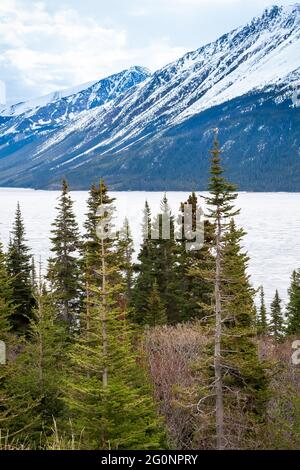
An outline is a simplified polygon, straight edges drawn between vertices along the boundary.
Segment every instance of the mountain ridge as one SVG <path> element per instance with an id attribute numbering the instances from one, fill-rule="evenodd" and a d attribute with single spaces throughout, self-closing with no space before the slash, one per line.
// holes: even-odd
<path id="1" fill-rule="evenodd" d="M 181 187 L 180 158 L 185 161 L 186 157 L 177 147 L 181 137 L 176 135 L 176 129 L 188 128 L 194 120 L 201 120 L 201 115 L 211 109 L 214 117 L 211 127 L 222 127 L 231 118 L 224 113 L 227 105 L 234 119 L 235 111 L 231 104 L 236 101 L 245 103 L 243 111 L 250 123 L 256 116 L 258 107 L 270 117 L 264 124 L 271 132 L 273 116 L 280 116 L 284 105 L 285 119 L 291 119 L 290 125 L 294 135 L 279 133 L 278 138 L 291 148 L 290 139 L 299 143 L 297 129 L 299 112 L 291 106 L 293 92 L 300 79 L 300 3 L 287 7 L 272 7 L 246 25 L 225 34 L 215 41 L 187 54 L 150 75 L 141 72 L 140 80 L 117 92 L 112 99 L 89 107 L 84 103 L 80 112 L 68 119 L 62 119 L 56 128 L 47 128 L 47 121 L 37 128 L 26 130 L 24 115 L 1 122 L 0 116 L 0 138 L 5 139 L 4 146 L 0 144 L 0 185 L 21 184 L 45 187 L 55 187 L 63 176 L 72 177 L 76 187 L 88 186 L 95 172 L 104 177 L 112 184 L 123 189 L 132 189 L 131 173 L 138 166 L 140 174 L 141 189 L 150 175 L 154 173 L 153 167 L 158 167 L 165 157 L 162 150 L 166 144 L 166 136 L 172 135 L 172 145 L 168 144 L 168 155 L 178 167 L 177 174 L 170 177 L 162 171 L 160 177 L 165 189 L 171 187 Z M 236 140 L 224 130 L 225 146 L 228 150 L 230 141 Z M 192 155 L 193 166 L 197 162 L 195 142 L 189 151 Z M 205 139 L 201 138 L 197 154 L 202 156 Z M 264 154 L 261 143 L 255 146 L 258 157 Z M 244 151 L 239 166 L 241 170 L 249 152 Z M 192 181 L 192 175 L 186 175 L 186 186 Z M 197 134 L 197 129 L 193 130 L 192 142 Z M 292 189 L 298 187 L 298 182 L 292 184 Z M 280 160 L 284 166 L 284 154 Z M 174 157 L 169 153 L 172 146 Z M 261 140 L 258 133 L 255 140 Z M 177 185 L 173 182 L 176 175 Z M 14 128 L 19 125 L 16 134 Z M 278 129 L 285 129 L 283 124 Z"/>
<path id="2" fill-rule="evenodd" d="M 3 106 L 0 110 L 0 116 L 5 117 L 15 117 L 20 115 L 29 111 L 34 111 L 35 109 L 43 107 L 63 99 L 73 97 L 74 100 L 74 95 L 79 95 L 83 92 L 87 92 L 90 90 L 95 93 L 95 88 L 99 89 L 103 83 L 122 79 L 124 76 L 132 74 L 134 79 L 134 73 L 137 78 L 139 74 L 141 79 L 146 78 L 151 75 L 150 71 L 145 67 L 137 66 L 132 66 L 130 68 L 103 78 L 99 80 L 96 80 L 57 91 L 35 98 L 8 106 Z M 140 79 L 135 83 L 139 83 Z"/>

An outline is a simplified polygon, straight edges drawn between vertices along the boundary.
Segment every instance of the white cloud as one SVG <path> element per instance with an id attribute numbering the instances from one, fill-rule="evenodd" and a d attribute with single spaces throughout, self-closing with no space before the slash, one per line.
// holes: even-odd
<path id="1" fill-rule="evenodd" d="M 126 42 L 126 32 L 101 27 L 92 18 L 82 19 L 76 11 L 69 9 L 62 9 L 53 14 L 46 11 L 43 3 L 36 3 L 31 11 L 26 10 L 17 0 L 1 0 L 0 7 L 0 45 L 2 66 L 20 75 L 27 85 L 36 86 L 41 91 L 49 92 L 65 81 L 69 84 L 74 84 L 93 79 L 112 71 L 114 63 L 123 59 Z"/>
<path id="2" fill-rule="evenodd" d="M 0 78 L 6 79 L 8 89 L 12 94 L 18 88 L 26 93 L 26 98 L 48 93 L 61 88 L 75 85 L 103 77 L 121 70 L 134 64 L 147 66 L 155 69 L 180 56 L 186 49 L 171 46 L 167 38 L 154 38 L 145 47 L 141 47 L 137 44 L 129 47 L 125 30 L 101 26 L 94 19 L 87 17 L 82 18 L 76 10 L 69 8 L 61 8 L 52 13 L 47 10 L 43 2 L 34 3 L 31 9 L 25 8 L 24 4 L 18 0 L 1 0 L 0 7 L 0 59 L 1 67 Z M 144 12 L 140 10 L 135 12 L 141 16 Z"/>

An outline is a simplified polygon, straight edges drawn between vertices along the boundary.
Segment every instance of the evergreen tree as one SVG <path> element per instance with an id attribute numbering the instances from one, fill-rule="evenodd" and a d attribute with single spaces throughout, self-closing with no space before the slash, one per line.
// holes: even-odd
<path id="1" fill-rule="evenodd" d="M 180 296 L 181 279 L 179 279 L 177 269 L 179 254 L 179 249 L 176 241 L 174 216 L 172 215 L 166 194 L 164 196 L 161 205 L 161 213 L 157 215 L 152 224 L 152 230 L 153 238 L 152 243 L 154 264 L 153 269 L 162 301 L 165 306 L 167 314 L 167 319 L 169 324 L 175 324 L 182 321 L 180 304 L 182 300 Z"/>
<path id="2" fill-rule="evenodd" d="M 223 378 L 224 372 L 222 366 L 222 355 L 221 351 L 223 318 L 221 293 L 222 281 L 222 257 L 224 233 L 228 218 L 234 217 L 239 212 L 234 210 L 233 202 L 236 198 L 236 187 L 228 182 L 223 175 L 224 171 L 221 165 L 221 153 L 216 131 L 213 150 L 211 150 L 211 174 L 209 182 L 209 187 L 210 197 L 206 199 L 209 208 L 208 215 L 214 224 L 215 228 L 214 245 L 216 255 L 215 259 L 214 278 L 213 280 L 214 284 L 215 328 L 214 353 L 214 370 L 215 386 L 216 408 L 216 425 L 217 449 L 223 449 L 225 445 L 224 422 L 224 391 Z"/>
<path id="3" fill-rule="evenodd" d="M 6 266 L 6 256 L 4 255 L 2 243 L 0 241 L 0 340 L 6 342 L 8 336 L 11 329 L 12 316 L 14 311 L 12 303 L 12 297 L 13 293 L 11 280 L 8 274 Z"/>
<path id="4" fill-rule="evenodd" d="M 260 289 L 260 306 L 259 311 L 257 315 L 257 330 L 258 334 L 263 335 L 267 334 L 268 332 L 268 327 L 267 312 L 265 302 L 265 296 L 263 286 L 261 286 Z"/>
<path id="5" fill-rule="evenodd" d="M 239 212 L 233 208 L 236 197 L 236 187 L 228 182 L 224 176 L 218 139 L 216 133 L 211 161 L 211 176 L 209 186 L 210 195 L 207 199 L 209 217 L 215 231 L 212 246 L 214 257 L 214 265 L 206 271 L 206 276 L 212 283 L 214 287 L 211 312 L 207 317 L 214 316 L 214 323 L 207 325 L 208 335 L 213 328 L 212 347 L 207 349 L 208 357 L 202 360 L 199 369 L 202 384 L 200 401 L 197 406 L 203 416 L 211 416 L 211 408 L 215 409 L 215 425 L 208 419 L 208 425 L 216 436 L 216 442 L 212 446 L 221 449 L 244 445 L 256 428 L 254 422 L 262 420 L 267 394 L 267 382 L 262 365 L 259 360 L 257 349 L 254 342 L 255 324 L 254 292 L 250 285 L 247 270 L 248 256 L 241 251 L 241 241 L 245 232 L 236 228 L 233 218 Z M 207 441 L 209 432 L 207 428 L 204 436 L 199 429 L 197 438 L 202 435 L 202 440 Z M 234 442 L 236 431 L 239 426 L 243 426 L 237 438 L 238 442 Z M 243 419 L 243 424 L 238 422 Z"/>
<path id="6" fill-rule="evenodd" d="M 133 279 L 133 265 L 132 258 L 134 251 L 134 246 L 128 219 L 126 218 L 119 234 L 118 235 L 118 241 L 117 250 L 121 258 L 120 263 L 121 270 L 123 279 L 125 283 L 126 287 L 126 304 L 129 305 L 131 301 L 133 285 L 134 280 Z"/>
<path id="7" fill-rule="evenodd" d="M 148 307 L 148 300 L 155 280 L 154 261 L 154 252 L 151 237 L 151 211 L 148 203 L 146 200 L 143 214 L 142 233 L 143 238 L 140 250 L 138 256 L 138 264 L 135 265 L 134 269 L 137 274 L 134 285 L 132 296 L 131 305 L 134 309 L 133 314 L 133 319 L 136 324 L 144 325 Z"/>
<path id="8" fill-rule="evenodd" d="M 282 313 L 281 302 L 282 302 L 279 296 L 278 290 L 276 290 L 275 296 L 273 301 L 271 305 L 270 326 L 270 331 L 273 335 L 276 341 L 278 342 L 283 338 L 284 330 L 284 321 Z"/>
<path id="9" fill-rule="evenodd" d="M 7 259 L 7 268 L 10 278 L 11 276 L 12 295 L 14 307 L 13 324 L 13 329 L 19 333 L 26 333 L 35 303 L 32 288 L 32 260 L 29 249 L 26 243 L 25 234 L 25 229 L 19 203 L 17 206 L 16 215 L 8 250 Z"/>
<path id="10" fill-rule="evenodd" d="M 213 238 L 212 225 L 208 220 L 204 220 L 204 234 L 201 234 L 200 216 L 202 216 L 202 212 L 198 204 L 198 198 L 194 192 L 189 197 L 186 203 L 182 203 L 180 209 L 181 224 L 182 228 L 180 235 L 179 254 L 180 252 L 177 270 L 180 281 L 180 305 L 181 313 L 180 315 L 181 321 L 186 321 L 205 317 L 211 303 L 212 288 L 211 283 L 207 280 L 205 271 L 210 268 L 213 262 L 213 258 L 210 251 Z M 192 209 L 192 234 L 188 234 L 184 233 L 186 229 L 184 217 L 184 207 L 187 203 Z M 203 236 L 203 247 L 197 246 L 197 240 L 192 238 L 193 234 L 199 231 L 198 236 Z"/>
<path id="11" fill-rule="evenodd" d="M 249 258 L 241 249 L 241 245 L 245 232 L 241 229 L 237 229 L 232 219 L 229 228 L 224 237 L 222 268 L 222 285 L 221 290 L 223 309 L 223 328 L 221 348 L 224 390 L 225 424 L 228 434 L 233 434 L 243 415 L 245 429 L 244 438 L 252 439 L 255 435 L 256 427 L 264 422 L 266 403 L 268 398 L 268 382 L 264 370 L 264 365 L 260 362 L 255 341 L 256 331 L 256 311 L 254 303 L 255 290 L 251 286 L 247 270 Z"/>
<path id="12" fill-rule="evenodd" d="M 118 252 L 118 240 L 107 235 L 112 232 L 112 224 L 113 214 L 109 207 L 103 212 L 98 212 L 97 221 L 98 226 L 96 243 L 99 248 L 96 271 L 97 276 L 89 278 L 89 290 L 93 295 L 93 300 L 89 305 L 88 313 L 84 314 L 81 320 L 81 331 L 77 342 L 72 349 L 70 356 L 71 365 L 65 386 L 66 402 L 69 407 L 74 428 L 78 435 L 82 433 L 82 447 L 92 449 L 144 449 L 157 448 L 161 445 L 162 434 L 152 401 L 151 394 L 142 371 L 137 362 L 137 356 L 132 349 L 130 328 L 127 318 L 126 306 L 121 300 L 126 290 L 124 280 L 120 274 L 122 267 L 122 257 Z M 108 200 L 107 188 L 103 184 L 100 188 L 100 201 Z M 106 230 L 100 229 L 104 223 Z"/>
<path id="13" fill-rule="evenodd" d="M 182 320 L 181 315 L 180 296 L 181 280 L 178 275 L 179 247 L 175 239 L 175 228 L 174 217 L 171 213 L 166 194 L 161 203 L 161 211 L 154 219 L 151 225 L 150 210 L 148 204 L 146 203 L 144 215 L 143 234 L 149 234 L 151 231 L 151 239 L 144 240 L 138 257 L 140 264 L 137 266 L 138 274 L 133 295 L 133 304 L 136 313 L 135 319 L 138 323 L 145 324 L 145 315 L 148 314 L 148 301 L 156 278 L 161 299 L 166 309 L 168 323 L 174 324 Z"/>
<path id="14" fill-rule="evenodd" d="M 26 437 L 30 434 L 31 430 L 37 423 L 37 421 L 33 411 L 36 407 L 36 403 L 31 398 L 29 394 L 14 388 L 13 381 L 15 377 L 15 363 L 8 357 L 6 366 L 0 365 L 0 446 L 11 445 L 19 438 L 21 442 L 25 442 Z"/>
<path id="15" fill-rule="evenodd" d="M 153 287 L 148 300 L 148 310 L 145 315 L 145 324 L 150 326 L 154 326 L 163 325 L 167 323 L 167 314 L 166 309 L 161 299 L 160 293 L 158 287 L 157 281 L 155 279 Z"/>
<path id="16" fill-rule="evenodd" d="M 101 242 L 101 231 L 106 231 L 107 225 L 106 220 L 110 220 L 110 216 L 114 211 L 114 198 L 111 198 L 108 192 L 108 189 L 103 180 L 101 180 L 98 186 L 92 185 L 87 203 L 88 209 L 86 216 L 86 220 L 84 224 L 85 231 L 82 249 L 82 269 L 84 273 L 85 307 L 85 315 L 88 318 L 95 305 L 99 301 L 94 288 L 96 281 L 101 285 L 102 279 L 100 272 L 102 268 L 102 259 L 103 257 L 102 250 L 109 252 L 109 254 L 105 260 L 108 266 L 113 267 L 117 260 L 118 256 L 118 250 L 111 248 L 116 246 L 116 237 L 106 237 L 103 241 L 103 245 Z M 113 270 L 114 280 L 117 285 L 120 280 L 121 274 Z M 113 230 L 113 222 L 111 221 L 110 229 Z"/>
<path id="17" fill-rule="evenodd" d="M 64 180 L 62 184 L 62 191 L 57 209 L 58 213 L 51 230 L 52 235 L 51 240 L 52 245 L 51 250 L 53 256 L 49 259 L 48 278 L 50 284 L 52 297 L 55 305 L 60 317 L 69 325 L 70 331 L 76 326 L 76 322 L 78 318 L 81 302 L 81 284 L 79 264 L 77 256 L 80 249 L 80 243 L 78 227 L 73 210 L 73 202 L 70 196 L 67 182 Z"/>
<path id="18" fill-rule="evenodd" d="M 28 338 L 23 343 L 18 354 L 10 363 L 4 386 L 6 396 L 10 398 L 10 409 L 7 415 L 7 426 L 9 434 L 17 433 L 19 437 L 25 438 L 32 448 L 39 448 L 46 444 L 47 436 L 52 435 L 53 418 L 59 419 L 63 416 L 64 407 L 61 398 L 62 367 L 65 366 L 66 334 L 65 325 L 60 324 L 57 320 L 53 305 L 44 287 L 41 284 L 36 293 L 36 307 L 29 325 Z M 22 405 L 24 412 L 20 413 Z"/>
<path id="19" fill-rule="evenodd" d="M 289 300 L 286 311 L 287 315 L 287 333 L 291 335 L 299 334 L 300 330 L 300 270 L 298 270 L 293 272 L 291 281 L 291 285 L 288 292 L 289 296 Z"/>

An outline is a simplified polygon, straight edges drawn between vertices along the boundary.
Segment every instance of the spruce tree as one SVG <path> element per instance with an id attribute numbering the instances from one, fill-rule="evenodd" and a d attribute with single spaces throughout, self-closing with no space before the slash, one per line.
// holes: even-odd
<path id="1" fill-rule="evenodd" d="M 223 328 L 221 348 L 224 390 L 225 420 L 225 428 L 228 434 L 234 434 L 242 415 L 245 429 L 244 438 L 250 440 L 255 438 L 256 427 L 263 424 L 268 396 L 268 381 L 264 371 L 264 366 L 259 359 L 257 345 L 255 341 L 256 331 L 256 311 L 254 303 L 255 290 L 251 286 L 249 276 L 247 272 L 249 257 L 242 251 L 241 246 L 245 232 L 241 229 L 237 229 L 232 219 L 229 228 L 224 237 L 224 242 L 222 258 L 222 284 Z"/>
<path id="2" fill-rule="evenodd" d="M 283 337 L 284 331 L 284 322 L 281 305 L 282 300 L 280 299 L 279 294 L 277 289 L 275 295 L 275 296 L 273 301 L 271 305 L 270 320 L 270 331 L 276 341 L 277 342 L 281 341 Z"/>
<path id="3" fill-rule="evenodd" d="M 20 206 L 18 202 L 15 219 L 10 239 L 7 257 L 7 268 L 11 281 L 13 305 L 14 305 L 14 314 L 12 320 L 14 332 L 15 331 L 20 334 L 26 333 L 35 303 L 32 287 L 32 259 L 29 248 L 26 243 L 25 234 L 25 229 L 21 213 Z"/>
<path id="4" fill-rule="evenodd" d="M 263 286 L 261 286 L 260 289 L 260 305 L 259 310 L 257 314 L 257 331 L 259 335 L 266 335 L 268 332 L 268 327 L 267 312 L 265 302 L 265 296 Z"/>
<path id="5" fill-rule="evenodd" d="M 203 215 L 198 203 L 198 199 L 195 193 L 192 193 L 186 202 L 181 204 L 179 217 L 182 219 L 178 221 L 182 227 L 179 240 L 179 258 L 177 270 L 180 281 L 180 317 L 181 321 L 188 321 L 192 319 L 200 319 L 205 317 L 211 303 L 212 288 L 211 283 L 207 280 L 205 271 L 211 267 L 213 260 L 211 253 L 211 243 L 213 238 L 212 225 L 207 219 L 204 222 L 203 247 L 196 246 L 197 240 L 191 240 L 191 234 L 185 234 L 184 206 L 187 204 L 192 208 L 192 228 L 193 233 L 202 230 L 199 217 Z"/>
<path id="6" fill-rule="evenodd" d="M 34 410 L 37 405 L 37 403 L 32 400 L 30 394 L 15 387 L 14 381 L 16 372 L 15 367 L 15 363 L 8 357 L 6 366 L 0 365 L 0 444 L 0 448 L 3 445 L 13 446 L 16 441 L 25 442 L 29 445 L 31 441 L 27 438 L 31 431 L 35 426 L 39 426 L 39 421 L 36 417 Z M 14 351 L 13 347 L 10 351 Z"/>
<path id="7" fill-rule="evenodd" d="M 293 272 L 290 287 L 288 292 L 289 296 L 289 300 L 286 311 L 287 317 L 287 334 L 294 335 L 300 333 L 300 270 L 298 270 Z"/>
<path id="8" fill-rule="evenodd" d="M 8 274 L 6 266 L 6 257 L 3 252 L 2 244 L 0 242 L 0 341 L 3 341 L 5 345 L 4 364 L 0 364 L 0 448 L 3 445 L 12 446 L 17 439 L 28 435 L 29 430 L 35 421 L 32 417 L 32 411 L 36 405 L 27 392 L 16 387 L 14 381 L 16 377 L 16 373 L 15 369 L 16 359 L 24 349 L 24 338 L 18 338 L 12 328 L 12 319 L 14 314 L 15 308 L 12 301 L 13 297 L 12 280 Z M 22 377 L 26 371 L 22 368 L 19 372 L 18 377 Z"/>
<path id="9" fill-rule="evenodd" d="M 118 239 L 117 250 L 121 258 L 120 263 L 121 270 L 123 279 L 125 283 L 126 287 L 126 293 L 125 300 L 128 307 L 131 303 L 133 284 L 134 280 L 133 278 L 134 272 L 133 263 L 132 259 L 134 251 L 134 246 L 128 219 L 126 218 L 122 227 L 118 235 Z"/>
<path id="10" fill-rule="evenodd" d="M 210 195 L 206 201 L 208 205 L 208 215 L 215 227 L 214 245 L 215 251 L 214 286 L 215 328 L 214 355 L 215 394 L 216 400 L 216 445 L 218 450 L 223 449 L 225 445 L 224 422 L 224 390 L 223 379 L 224 371 L 222 367 L 222 350 L 221 352 L 223 318 L 221 293 L 222 281 L 222 256 L 224 237 L 224 231 L 228 224 L 228 218 L 234 217 L 239 212 L 234 210 L 233 202 L 236 198 L 236 187 L 228 182 L 223 175 L 224 171 L 221 165 L 221 153 L 216 131 L 213 149 L 210 151 L 211 155 L 211 174 L 209 182 L 209 189 Z"/>
<path id="11" fill-rule="evenodd" d="M 166 195 L 164 195 L 161 205 L 161 210 L 154 220 L 152 226 L 152 231 L 155 235 L 152 241 L 154 266 L 153 269 L 156 275 L 157 283 L 159 287 L 160 295 L 166 309 L 168 322 L 170 324 L 175 324 L 181 321 L 180 308 L 180 291 L 181 281 L 178 276 L 176 267 L 178 263 L 179 251 L 175 237 L 175 221 Z"/>
<path id="12" fill-rule="evenodd" d="M 9 404 L 4 421 L 6 432 L 12 437 L 16 435 L 26 441 L 30 448 L 42 448 L 46 445 L 47 437 L 52 434 L 53 419 L 63 419 L 64 405 L 61 399 L 61 389 L 62 371 L 65 366 L 66 352 L 66 331 L 65 324 L 59 323 L 51 301 L 44 287 L 41 283 L 36 292 L 36 307 L 33 312 L 33 317 L 30 322 L 27 337 L 19 347 L 19 351 L 9 363 L 4 381 L 3 389 Z"/>
<path id="13" fill-rule="evenodd" d="M 83 253 L 85 260 L 84 266 L 88 267 L 88 271 L 94 279 L 95 272 L 100 266 L 99 256 L 101 248 L 100 239 L 97 232 L 102 219 L 103 221 L 108 213 L 101 215 L 99 208 L 103 208 L 111 213 L 114 209 L 114 198 L 110 197 L 107 186 L 103 180 L 100 180 L 99 185 L 92 185 L 87 203 L 88 210 L 86 215 L 86 219 L 84 225 L 85 230 L 83 248 Z M 109 243 L 109 239 L 105 242 Z"/>
<path id="14" fill-rule="evenodd" d="M 254 433 L 256 420 L 259 422 L 262 418 L 267 397 L 267 382 L 254 340 L 255 332 L 255 321 L 254 292 L 250 285 L 247 270 L 248 257 L 241 249 L 241 242 L 245 232 L 236 228 L 233 217 L 239 213 L 234 207 L 234 202 L 237 196 L 235 186 L 227 182 L 221 162 L 221 152 L 216 132 L 211 161 L 211 174 L 209 186 L 210 195 L 207 199 L 208 209 L 208 216 L 214 228 L 214 235 L 211 245 L 214 262 L 210 269 L 206 269 L 206 276 L 214 286 L 211 311 L 207 310 L 207 319 L 214 317 L 214 321 L 207 324 L 207 333 L 211 339 L 211 349 L 207 347 L 207 355 L 199 365 L 201 387 L 198 408 L 202 415 L 212 416 L 211 408 L 214 408 L 215 424 L 208 419 L 208 427 L 203 436 L 199 428 L 197 439 L 202 438 L 206 442 L 210 433 L 216 434 L 216 442 L 211 446 L 221 449 L 245 445 Z M 235 436 L 239 426 L 241 426 L 240 432 Z M 238 422 L 243 419 L 243 424 Z"/>
<path id="15" fill-rule="evenodd" d="M 108 228 L 112 233 L 113 215 L 111 208 L 106 206 L 106 210 L 97 214 L 97 238 L 96 242 L 98 257 L 95 261 L 95 276 L 89 276 L 89 291 L 92 295 L 92 301 L 88 305 L 88 311 L 83 313 L 81 320 L 81 328 L 77 343 L 73 346 L 70 356 L 71 365 L 65 385 L 65 398 L 77 436 L 81 436 L 82 447 L 90 449 L 148 449 L 160 447 L 163 434 L 152 401 L 151 394 L 143 373 L 137 362 L 137 354 L 132 350 L 130 325 L 127 319 L 126 303 L 120 301 L 127 289 L 122 276 L 122 257 L 118 252 L 118 242 L 116 238 L 106 235 Z M 103 183 L 100 187 L 100 201 L 109 200 L 106 186 Z M 101 231 L 101 223 L 107 228 Z"/>
<path id="16" fill-rule="evenodd" d="M 156 327 L 154 326 L 165 325 L 167 322 L 167 314 L 166 309 L 161 299 L 160 293 L 158 287 L 157 280 L 155 280 L 151 291 L 149 297 L 148 302 L 148 306 L 147 310 L 145 314 L 145 325 Z"/>
<path id="17" fill-rule="evenodd" d="M 132 294 L 131 305 L 133 308 L 133 313 L 132 317 L 135 323 L 141 325 L 145 325 L 145 319 L 148 309 L 148 300 L 155 280 L 154 259 L 154 253 L 153 244 L 151 238 L 151 211 L 148 202 L 146 201 L 143 213 L 142 234 L 143 239 L 138 256 L 138 264 L 136 264 L 134 268 L 136 275 Z"/>
<path id="18" fill-rule="evenodd" d="M 51 248 L 52 256 L 49 260 L 49 264 L 47 278 L 50 284 L 51 292 L 54 303 L 59 315 L 69 327 L 71 332 L 76 325 L 78 319 L 81 302 L 81 283 L 78 256 L 80 248 L 80 241 L 78 227 L 73 209 L 73 202 L 69 193 L 68 183 L 64 180 L 62 184 L 62 192 L 59 198 L 59 203 L 57 208 L 58 214 L 52 226 Z"/>
<path id="19" fill-rule="evenodd" d="M 81 264 L 84 275 L 84 312 L 88 319 L 91 311 L 94 307 L 98 300 L 93 287 L 97 279 L 100 285 L 102 281 L 101 275 L 99 274 L 102 268 L 102 250 L 110 251 L 106 259 L 106 264 L 110 267 L 114 265 L 118 255 L 116 251 L 111 249 L 116 243 L 116 238 L 112 241 L 110 237 L 107 237 L 102 244 L 99 235 L 99 230 L 106 230 L 106 219 L 110 219 L 110 214 L 114 213 L 114 198 L 110 197 L 107 186 L 102 179 L 98 185 L 92 185 L 87 203 L 88 210 L 86 215 L 84 239 L 82 246 L 82 257 Z M 121 273 L 114 273 L 116 285 L 120 281 Z M 111 223 L 111 230 L 113 230 L 113 223 Z M 81 319 L 84 317 L 81 314 Z"/>
<path id="20" fill-rule="evenodd" d="M 0 340 L 6 342 L 7 339 L 12 326 L 12 317 L 14 310 L 12 303 L 12 298 L 13 292 L 11 279 L 8 274 L 6 264 L 6 257 L 3 251 L 3 246 L 0 241 Z"/>
<path id="21" fill-rule="evenodd" d="M 170 325 L 182 321 L 181 314 L 181 297 L 180 299 L 181 280 L 179 277 L 177 268 L 179 261 L 179 247 L 175 238 L 175 222 L 166 195 L 162 199 L 160 212 L 152 221 L 151 230 L 149 226 L 150 211 L 148 206 L 146 205 L 145 209 L 143 229 L 143 233 L 151 232 L 151 239 L 145 240 L 141 248 L 139 258 L 140 264 L 137 268 L 139 273 L 136 280 L 135 291 L 133 298 L 133 303 L 137 316 L 142 324 L 145 323 L 145 313 L 148 312 L 148 300 L 156 278 L 159 290 L 161 299 L 166 308 L 167 316 L 167 321 Z"/>

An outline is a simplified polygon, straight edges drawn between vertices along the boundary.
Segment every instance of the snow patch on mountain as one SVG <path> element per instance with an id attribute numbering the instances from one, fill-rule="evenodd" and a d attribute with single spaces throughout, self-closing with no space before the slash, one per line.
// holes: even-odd
<path id="1" fill-rule="evenodd" d="M 76 94 L 90 87 L 98 81 L 94 81 L 79 85 L 75 87 L 69 88 L 51 93 L 40 97 L 15 104 L 0 109 L 0 115 L 7 117 L 15 117 L 20 115 L 26 112 L 30 111 L 34 113 L 36 109 L 47 105 L 48 104 L 58 101 L 63 98 Z"/>
<path id="2" fill-rule="evenodd" d="M 80 112 L 86 109 L 90 109 L 95 104 L 102 103 L 113 99 L 120 93 L 128 88 L 144 80 L 150 76 L 150 71 L 144 67 L 135 66 L 128 69 L 108 77 L 101 80 L 90 82 L 60 91 L 59 91 L 31 100 L 0 109 L 0 116 L 7 117 L 17 117 L 26 113 L 26 117 L 31 117 L 35 115 L 39 109 L 47 107 L 49 105 L 56 103 L 59 105 L 63 103 L 66 110 L 65 116 L 73 118 L 72 113 L 76 112 Z M 77 109 L 74 108 L 78 105 Z"/>
<path id="3" fill-rule="evenodd" d="M 253 43 L 240 54 L 236 61 L 245 60 L 229 74 L 211 86 L 203 96 L 181 114 L 175 121 L 179 121 L 204 110 L 248 93 L 252 91 L 259 91 L 271 85 L 280 85 L 287 83 L 292 87 L 294 83 L 298 83 L 300 78 L 300 4 L 292 6 L 279 8 L 275 7 L 266 10 L 262 18 L 275 15 L 275 18 Z M 259 20 L 255 19 L 250 26 L 257 24 Z M 220 60 L 220 57 L 214 57 L 214 60 Z"/>

